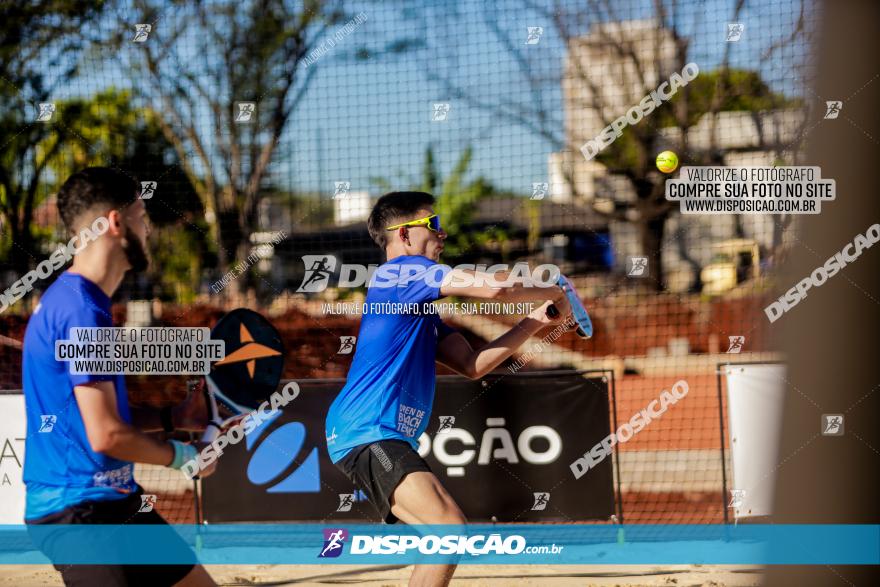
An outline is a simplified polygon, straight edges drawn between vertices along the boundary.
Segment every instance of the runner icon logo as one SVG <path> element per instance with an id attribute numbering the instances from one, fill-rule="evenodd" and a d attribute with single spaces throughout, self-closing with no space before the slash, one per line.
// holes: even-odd
<path id="1" fill-rule="evenodd" d="M 341 555 L 344 547 L 344 543 L 348 536 L 348 532 L 344 529 L 338 528 L 325 528 L 323 531 L 324 538 L 323 547 L 318 556 L 320 558 L 335 558 Z"/>

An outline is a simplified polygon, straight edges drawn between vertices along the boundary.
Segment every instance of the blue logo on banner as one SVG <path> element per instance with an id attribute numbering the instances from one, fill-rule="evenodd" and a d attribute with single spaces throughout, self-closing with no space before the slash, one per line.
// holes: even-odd
<path id="1" fill-rule="evenodd" d="M 332 558 L 339 557 L 343 551 L 344 541 L 348 536 L 348 532 L 344 529 L 328 529 L 323 529 L 324 540 L 322 549 L 318 556 L 320 558 Z"/>
<path id="2" fill-rule="evenodd" d="M 301 422 L 289 422 L 280 426 L 260 440 L 263 435 L 277 416 L 268 419 L 246 436 L 246 449 L 252 452 L 247 469 L 247 476 L 250 482 L 256 485 L 263 485 L 274 481 L 295 462 L 296 457 L 304 447 L 306 438 L 306 428 Z M 267 493 L 299 493 L 320 491 L 320 472 L 318 448 L 314 447 L 305 459 L 291 474 L 266 489 Z"/>
<path id="3" fill-rule="evenodd" d="M 453 535 L 476 539 L 475 546 L 484 547 L 488 535 L 500 535 L 505 544 L 517 534 L 528 548 L 516 554 L 492 552 L 458 558 L 458 564 L 569 564 L 672 565 L 697 564 L 744 565 L 880 565 L 880 525 L 658 525 L 512 524 L 503 526 L 482 524 L 391 527 L 373 524 L 347 524 L 345 528 L 313 524 L 180 524 L 170 525 L 132 524 L 21 524 L 0 526 L 0 564 L 90 564 L 286 564 L 344 563 L 405 565 L 427 563 L 449 564 L 447 554 L 423 555 L 419 545 L 424 537 Z M 372 553 L 375 542 L 390 536 L 399 547 L 407 535 L 412 537 L 405 552 Z M 181 538 L 190 548 L 181 548 Z"/>

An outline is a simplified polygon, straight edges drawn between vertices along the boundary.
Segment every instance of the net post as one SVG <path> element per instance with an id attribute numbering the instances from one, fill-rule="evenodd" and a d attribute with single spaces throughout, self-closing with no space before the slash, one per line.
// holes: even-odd
<path id="1" fill-rule="evenodd" d="M 720 434 L 720 448 L 722 481 L 722 508 L 725 526 L 729 524 L 729 519 L 727 503 L 727 493 L 726 458 L 724 445 L 725 441 L 724 412 L 723 405 L 722 382 L 722 368 L 726 363 L 716 364 L 716 378 L 719 416 Z"/>

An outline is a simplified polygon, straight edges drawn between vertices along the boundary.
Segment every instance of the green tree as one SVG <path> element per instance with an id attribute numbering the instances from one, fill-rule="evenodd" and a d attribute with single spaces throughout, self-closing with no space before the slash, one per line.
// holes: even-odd
<path id="1" fill-rule="evenodd" d="M 155 261 L 150 270 L 150 282 L 159 286 L 158 296 L 182 302 L 191 301 L 198 291 L 204 266 L 214 258 L 209 246 L 208 231 L 201 205 L 193 187 L 178 165 L 176 152 L 166 139 L 151 112 L 139 109 L 133 104 L 131 92 L 109 88 L 89 98 L 77 98 L 57 103 L 57 114 L 65 123 L 66 134 L 52 133 L 37 147 L 38 153 L 51 153 L 46 162 L 50 187 L 55 191 L 71 173 L 88 166 L 106 166 L 119 169 L 140 181 L 157 181 L 157 188 L 153 197 L 145 201 L 153 229 L 150 241 L 151 253 Z"/>
<path id="2" fill-rule="evenodd" d="M 89 41 L 81 32 L 97 20 L 106 5 L 102 0 L 34 0 L 27 2 L 5 2 L 0 5 L 0 134 L 3 138 L 0 148 L 0 259 L 7 260 L 16 273 L 24 273 L 39 260 L 39 249 L 32 226 L 34 210 L 48 194 L 42 185 L 47 163 L 71 138 L 55 116 L 52 122 L 35 122 L 39 103 L 51 103 L 55 90 L 69 81 L 77 71 L 79 56 Z M 54 151 L 37 148 L 52 134 L 64 139 L 54 142 Z"/>
<path id="3" fill-rule="evenodd" d="M 249 236 L 258 229 L 258 210 L 269 180 L 269 167 L 278 144 L 320 65 L 305 62 L 311 51 L 321 44 L 336 24 L 344 23 L 347 17 L 337 3 L 320 0 L 308 0 L 300 5 L 278 0 L 245 3 L 227 0 L 218 2 L 183 4 L 173 16 L 162 14 L 168 9 L 156 2 L 139 2 L 138 22 L 155 22 L 161 13 L 163 17 L 137 52 L 124 53 L 135 57 L 127 65 L 138 93 L 155 117 L 166 139 L 174 146 L 183 169 L 201 200 L 217 251 L 217 267 L 221 275 L 248 256 L 251 246 Z M 235 102 L 253 102 L 257 105 L 250 124 L 239 124 Z M 247 280 L 236 280 L 234 288 L 241 290 Z M 118 47 L 130 41 L 120 34 Z"/>
<path id="4" fill-rule="evenodd" d="M 546 140 L 560 156 L 563 179 L 576 202 L 588 205 L 605 218 L 637 226 L 642 252 L 650 258 L 651 279 L 640 281 L 657 289 L 665 288 L 662 245 L 668 219 L 675 213 L 675 203 L 665 200 L 663 178 L 653 165 L 664 127 L 673 126 L 679 130 L 675 152 L 688 155 L 688 165 L 719 165 L 725 152 L 713 130 L 708 148 L 695 152 L 689 146 L 688 131 L 701 117 L 727 110 L 761 111 L 772 108 L 793 107 L 802 110 L 794 140 L 776 141 L 763 137 L 762 148 L 781 156 L 801 150 L 809 121 L 801 100 L 791 100 L 773 92 L 756 72 L 729 68 L 731 52 L 736 43 L 725 43 L 716 72 L 705 71 L 685 87 L 679 89 L 673 100 L 630 128 L 597 158 L 628 181 L 635 198 L 619 197 L 611 187 L 597 198 L 588 198 L 575 178 L 584 161 L 580 148 L 594 136 L 580 136 L 610 124 L 671 75 L 697 59 L 694 38 L 704 29 L 700 9 L 674 0 L 656 0 L 643 10 L 620 3 L 595 1 L 550 4 L 523 0 L 520 10 L 548 23 L 541 44 L 552 40 L 567 48 L 563 66 L 548 62 L 545 54 L 523 43 L 520 21 L 506 18 L 510 6 L 484 2 L 483 24 L 493 33 L 499 46 L 510 55 L 519 91 L 507 92 L 499 99 L 490 83 L 465 85 L 457 81 L 459 44 L 443 44 L 447 56 L 434 54 L 426 63 L 426 77 L 473 107 L 488 111 L 498 120 L 520 125 Z M 763 71 L 785 72 L 784 78 L 807 77 L 808 62 L 802 58 L 810 41 L 809 4 L 802 1 L 791 7 L 790 19 L 764 38 L 750 40 L 751 49 L 760 52 Z M 741 22 L 746 0 L 731 0 L 720 4 L 715 12 L 726 15 L 726 22 Z M 419 14 L 424 21 L 441 19 L 460 20 L 462 15 L 452 10 L 437 14 L 424 9 Z M 562 87 L 565 106 L 564 110 L 554 97 Z M 438 30 L 453 30 L 457 22 L 439 26 Z"/>
<path id="5" fill-rule="evenodd" d="M 434 209 L 440 215 L 444 229 L 449 235 L 446 241 L 444 255 L 449 259 L 459 258 L 492 241 L 503 241 L 507 236 L 500 227 L 493 227 L 480 231 L 473 230 L 471 224 L 479 203 L 482 199 L 500 195 L 497 189 L 482 176 L 471 179 L 467 179 L 473 155 L 473 149 L 469 146 L 464 150 L 448 176 L 443 178 L 437 168 L 433 147 L 427 146 L 421 173 L 421 180 L 402 180 L 407 189 L 423 191 L 433 194 L 436 199 Z M 387 178 L 372 178 L 370 181 L 385 191 L 392 191 L 394 183 Z"/>
<path id="6" fill-rule="evenodd" d="M 759 112 L 774 109 L 802 107 L 803 103 L 799 98 L 793 99 L 771 90 L 757 72 L 743 69 L 723 69 L 714 71 L 702 72 L 686 88 L 687 97 L 683 89 L 651 113 L 651 125 L 631 125 L 626 127 L 621 135 L 609 146 L 597 155 L 596 159 L 607 166 L 611 172 L 626 174 L 645 174 L 653 169 L 653 158 L 657 152 L 651 151 L 658 129 L 680 126 L 676 111 L 682 109 L 685 114 L 685 128 L 696 125 L 705 114 L 729 111 Z"/>
<path id="7" fill-rule="evenodd" d="M 480 200 L 496 195 L 494 187 L 483 177 L 478 177 L 472 180 L 466 178 L 472 159 L 473 151 L 471 147 L 467 147 L 447 178 L 443 180 L 439 193 L 435 194 L 437 198 L 435 209 L 442 219 L 444 227 L 449 235 L 445 244 L 445 254 L 450 258 L 460 257 L 469 252 L 494 240 L 503 239 L 504 235 L 500 228 L 494 227 L 484 231 L 474 231 L 470 226 Z M 430 148 L 427 153 L 432 155 Z"/>

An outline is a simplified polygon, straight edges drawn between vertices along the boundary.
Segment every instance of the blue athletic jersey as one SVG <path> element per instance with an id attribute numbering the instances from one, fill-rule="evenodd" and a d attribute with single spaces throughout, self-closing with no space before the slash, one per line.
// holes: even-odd
<path id="1" fill-rule="evenodd" d="M 415 448 L 429 421 L 435 390 L 435 362 L 437 341 L 456 331 L 445 325 L 436 313 L 431 312 L 432 302 L 441 297 L 439 283 L 450 268 L 420 256 L 401 256 L 388 261 L 376 270 L 368 290 L 352 365 L 345 385 L 330 407 L 325 423 L 328 449 L 333 463 L 338 462 L 354 447 L 379 440 L 396 439 L 407 441 Z M 378 287 L 390 283 L 392 287 Z"/>
<path id="2" fill-rule="evenodd" d="M 112 381 L 115 387 L 117 405 L 122 420 L 131 422 L 124 377 L 120 375 L 75 375 L 70 373 L 72 362 L 55 361 L 55 341 L 69 339 L 69 329 L 75 327 L 112 327 L 111 299 L 94 283 L 79 275 L 65 272 L 48 289 L 28 322 L 23 345 L 23 387 L 25 399 L 27 429 L 23 478 L 26 485 L 26 519 L 35 519 L 85 501 L 97 501 L 123 498 L 137 489 L 133 476 L 133 464 L 94 452 L 91 448 L 73 390 L 74 386 L 100 381 Z"/>

